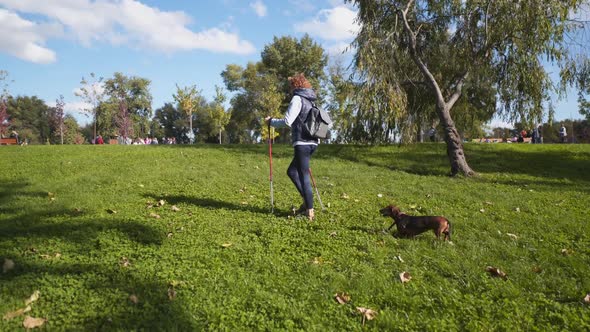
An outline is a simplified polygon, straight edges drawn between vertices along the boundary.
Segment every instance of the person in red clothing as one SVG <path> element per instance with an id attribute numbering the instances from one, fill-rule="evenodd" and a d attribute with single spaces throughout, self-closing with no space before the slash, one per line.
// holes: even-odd
<path id="1" fill-rule="evenodd" d="M 104 141 L 101 135 L 98 135 L 96 142 L 96 144 L 104 144 Z"/>

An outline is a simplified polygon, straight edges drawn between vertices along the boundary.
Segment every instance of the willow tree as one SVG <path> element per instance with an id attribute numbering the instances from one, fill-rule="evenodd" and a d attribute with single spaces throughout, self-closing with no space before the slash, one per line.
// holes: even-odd
<path id="1" fill-rule="evenodd" d="M 362 63 L 362 69 L 384 82 L 396 86 L 404 84 L 426 85 L 434 97 L 435 109 L 443 129 L 452 175 L 463 174 L 467 176 L 475 174 L 468 164 L 464 154 L 463 146 L 452 116 L 452 110 L 461 98 L 467 85 L 477 86 L 479 81 L 492 80 L 497 98 L 497 113 L 505 119 L 527 121 L 540 118 L 543 113 L 543 105 L 554 87 L 542 61 L 562 66 L 568 62 L 569 54 L 567 34 L 579 28 L 580 24 L 569 20 L 570 15 L 580 10 L 583 0 L 532 0 L 524 1 L 488 0 L 345 0 L 357 5 L 361 29 L 355 41 L 357 49 L 357 63 Z"/>

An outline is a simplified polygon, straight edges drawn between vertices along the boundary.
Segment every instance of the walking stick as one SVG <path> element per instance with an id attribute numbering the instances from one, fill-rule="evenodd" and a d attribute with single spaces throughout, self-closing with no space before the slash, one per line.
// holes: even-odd
<path id="1" fill-rule="evenodd" d="M 268 126 L 268 134 L 269 136 L 268 140 L 269 144 L 269 155 L 270 175 L 270 193 L 271 213 L 275 214 L 274 213 L 274 199 L 273 180 L 273 176 L 272 155 L 272 140 L 270 120 L 269 119 Z"/>
<path id="2" fill-rule="evenodd" d="M 322 209 L 323 212 L 325 209 L 320 196 L 317 186 L 312 174 L 311 168 L 309 168 L 309 172 L 312 183 L 315 188 L 316 194 L 318 198 L 318 200 Z"/>

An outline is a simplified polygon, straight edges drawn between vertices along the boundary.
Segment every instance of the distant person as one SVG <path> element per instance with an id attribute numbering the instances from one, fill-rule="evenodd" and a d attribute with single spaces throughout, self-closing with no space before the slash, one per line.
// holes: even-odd
<path id="1" fill-rule="evenodd" d="M 560 130 L 559 128 L 559 132 L 560 142 L 562 143 L 566 143 L 567 139 L 567 131 L 564 124 L 562 123 Z"/>
<path id="2" fill-rule="evenodd" d="M 428 135 L 431 142 L 435 142 L 435 137 L 436 131 L 434 127 L 435 126 L 431 126 L 431 127 L 428 132 Z"/>
<path id="3" fill-rule="evenodd" d="M 543 139 L 542 130 L 543 128 L 541 124 L 537 126 L 538 134 L 538 143 L 541 144 L 543 143 Z"/>
<path id="4" fill-rule="evenodd" d="M 14 130 L 12 132 L 11 130 L 10 137 L 11 138 L 16 138 L 17 144 L 19 144 L 19 137 L 18 133 Z"/>
<path id="5" fill-rule="evenodd" d="M 101 135 L 98 135 L 96 140 L 96 144 L 104 144 L 104 141 Z"/>
<path id="6" fill-rule="evenodd" d="M 538 135 L 539 135 L 538 131 L 538 127 L 536 125 L 532 131 L 531 138 L 532 138 L 531 143 L 533 144 L 537 144 L 538 142 Z"/>

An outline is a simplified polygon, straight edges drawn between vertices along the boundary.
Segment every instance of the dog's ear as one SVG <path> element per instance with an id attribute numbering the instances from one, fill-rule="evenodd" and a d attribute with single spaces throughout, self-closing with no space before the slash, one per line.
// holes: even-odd
<path id="1" fill-rule="evenodd" d="M 400 214 L 401 212 L 399 208 L 395 206 L 391 205 L 390 206 L 390 207 L 392 215 L 396 216 Z"/>

